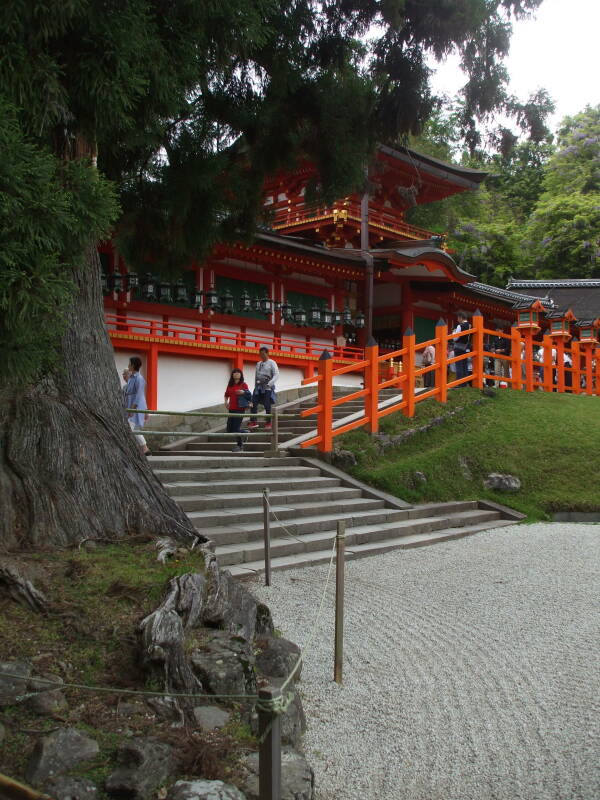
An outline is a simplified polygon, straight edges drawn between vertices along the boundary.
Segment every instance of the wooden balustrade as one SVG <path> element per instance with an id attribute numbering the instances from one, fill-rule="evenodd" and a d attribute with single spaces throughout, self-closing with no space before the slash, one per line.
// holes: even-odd
<path id="1" fill-rule="evenodd" d="M 545 335 L 542 342 L 535 341 L 531 330 L 520 331 L 516 326 L 507 334 L 485 328 L 482 314 L 475 312 L 471 329 L 457 333 L 449 333 L 446 323 L 440 319 L 436 327 L 434 339 L 417 344 L 413 332 L 409 330 L 404 335 L 401 350 L 380 354 L 377 343 L 372 340 L 364 350 L 364 360 L 333 370 L 331 355 L 325 350 L 318 363 L 318 374 L 304 380 L 303 384 L 317 383 L 317 404 L 301 413 L 303 417 L 317 416 L 317 435 L 302 443 L 302 447 L 316 446 L 323 452 L 331 452 L 334 438 L 353 429 L 364 427 L 371 433 L 377 433 L 381 417 L 400 411 L 408 417 L 413 417 L 417 403 L 434 396 L 441 404 L 447 402 L 447 391 L 466 384 L 482 389 L 488 380 L 508 388 L 530 392 L 537 390 L 600 396 L 600 344 L 572 341 L 570 348 L 563 339 Z M 336 376 L 350 371 L 364 373 L 364 389 L 333 399 L 333 381 Z M 359 417 L 334 427 L 333 409 L 359 397 L 364 397 L 364 410 Z M 510 341 L 510 355 L 497 354 L 485 347 L 487 337 Z M 466 360 L 471 362 L 472 370 L 466 377 L 458 379 L 449 375 L 448 366 Z M 447 354 L 454 340 L 466 336 L 470 336 L 470 351 L 456 356 Z M 417 355 L 429 345 L 435 348 L 435 363 L 430 366 L 417 365 Z M 399 393 L 397 400 L 382 407 L 379 398 L 380 390 L 397 386 Z M 419 387 L 419 379 L 429 372 L 434 375 L 435 386 L 428 388 Z M 501 362 L 509 362 L 510 377 L 499 375 L 496 367 Z M 537 359 L 537 353 L 541 346 L 543 358 Z M 565 355 L 571 359 L 571 366 L 565 364 Z M 392 362 L 401 362 L 399 368 L 391 367 Z"/>

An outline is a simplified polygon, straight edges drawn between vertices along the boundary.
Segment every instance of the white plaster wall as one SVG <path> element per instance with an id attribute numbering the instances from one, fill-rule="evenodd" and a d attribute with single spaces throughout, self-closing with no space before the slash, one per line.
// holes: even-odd
<path id="1" fill-rule="evenodd" d="M 246 333 L 246 338 L 247 346 L 252 347 L 257 347 L 266 346 L 272 349 L 273 341 L 273 332 L 266 330 L 262 330 L 247 328 Z M 256 340 L 252 338 L 256 336 Z"/>
<path id="2" fill-rule="evenodd" d="M 303 372 L 301 369 L 290 367 L 279 367 L 279 378 L 277 384 L 277 389 L 281 391 L 286 389 L 295 388 L 300 386 L 304 376 Z"/>
<path id="3" fill-rule="evenodd" d="M 122 378 L 122 371 L 128 367 L 129 359 L 132 357 L 137 356 L 141 358 L 142 362 L 141 374 L 145 376 L 145 355 L 144 353 L 133 351 L 119 350 L 114 352 L 115 367 L 118 374 L 121 387 L 125 386 L 125 383 Z"/>
<path id="4" fill-rule="evenodd" d="M 200 325 L 200 321 L 195 322 L 195 321 L 189 319 L 173 317 L 169 316 L 169 325 L 174 324 L 182 327 L 177 330 L 178 338 L 194 340 L 196 337 L 197 332 Z"/>
<path id="5" fill-rule="evenodd" d="M 187 411 L 222 402 L 224 393 L 231 371 L 230 361 L 223 359 L 202 359 L 159 354 L 158 363 L 158 407 L 162 410 Z"/>
<path id="6" fill-rule="evenodd" d="M 282 338 L 281 351 L 294 351 L 295 347 L 293 343 L 297 342 L 302 351 L 304 352 L 306 343 L 306 337 L 301 335 L 293 334 L 285 330 L 284 330 L 282 334 Z"/>
<path id="7" fill-rule="evenodd" d="M 363 374 L 360 372 L 355 373 L 347 373 L 333 377 L 333 382 L 334 386 L 343 386 L 361 388 L 364 380 Z"/>

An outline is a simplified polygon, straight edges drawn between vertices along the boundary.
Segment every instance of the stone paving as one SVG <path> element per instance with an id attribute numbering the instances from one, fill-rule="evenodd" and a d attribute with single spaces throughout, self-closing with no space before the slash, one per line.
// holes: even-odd
<path id="1" fill-rule="evenodd" d="M 348 562 L 346 570 L 346 620 L 344 684 L 333 684 L 333 573 L 318 634 L 305 657 L 301 686 L 309 725 L 304 747 L 316 772 L 317 800 L 508 800 L 590 800 L 600 797 L 600 526 L 557 523 L 520 526 L 495 530 L 452 542 Z M 306 641 L 328 569 L 321 566 L 274 574 L 270 590 L 254 581 L 253 592 L 271 606 L 277 628 L 302 646 Z"/>

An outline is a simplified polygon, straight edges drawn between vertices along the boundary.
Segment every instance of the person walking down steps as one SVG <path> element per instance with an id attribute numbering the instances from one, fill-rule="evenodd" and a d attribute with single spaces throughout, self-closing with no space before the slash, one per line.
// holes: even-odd
<path id="1" fill-rule="evenodd" d="M 257 413 L 259 406 L 263 406 L 265 413 L 270 414 L 272 406 L 276 402 L 275 390 L 275 386 L 279 373 L 278 367 L 275 361 L 269 358 L 269 348 L 262 346 L 259 351 L 260 359 L 256 366 L 255 386 L 252 397 L 252 407 L 251 412 L 254 416 Z M 248 426 L 250 430 L 258 428 L 256 416 L 252 417 Z M 271 430 L 271 418 L 266 418 L 265 430 Z"/>
<path id="2" fill-rule="evenodd" d="M 238 369 L 234 369 L 231 374 L 225 393 L 225 404 L 229 413 L 226 429 L 227 433 L 239 433 L 244 415 L 250 402 L 252 397 L 247 384 L 244 380 L 243 372 Z M 237 436 L 237 445 L 233 448 L 233 452 L 243 452 L 243 447 L 242 436 Z"/>
<path id="3" fill-rule="evenodd" d="M 137 432 L 142 429 L 147 418 L 146 412 L 147 406 L 145 394 L 145 380 L 140 372 L 142 362 L 139 357 L 135 356 L 129 360 L 128 369 L 123 372 L 123 380 L 128 375 L 126 384 L 123 390 L 123 401 L 126 409 L 134 409 L 134 411 L 127 412 L 127 417 L 128 423 L 132 431 L 136 432 L 136 439 L 141 448 L 144 455 L 149 456 L 150 452 L 145 437 Z"/>

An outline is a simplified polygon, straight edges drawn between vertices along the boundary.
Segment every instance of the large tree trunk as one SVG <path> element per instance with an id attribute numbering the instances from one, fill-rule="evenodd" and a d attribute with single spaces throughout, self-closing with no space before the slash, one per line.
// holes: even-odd
<path id="1" fill-rule="evenodd" d="M 142 454 L 125 420 L 112 349 L 104 324 L 96 247 L 90 247 L 84 262 L 74 277 L 76 285 L 75 297 L 61 345 L 61 356 L 59 366 L 32 386 L 3 388 L 0 394 L 0 545 L 13 550 L 38 547 L 71 545 L 85 538 L 119 538 L 134 534 L 169 535 L 189 545 L 196 541 L 196 532 L 185 515 L 167 495 Z"/>

